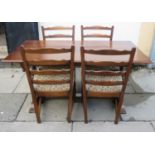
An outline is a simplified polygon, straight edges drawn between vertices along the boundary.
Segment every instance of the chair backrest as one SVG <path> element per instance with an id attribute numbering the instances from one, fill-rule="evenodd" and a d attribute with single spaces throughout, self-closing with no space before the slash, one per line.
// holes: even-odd
<path id="1" fill-rule="evenodd" d="M 42 29 L 43 40 L 45 40 L 51 38 L 71 38 L 71 39 L 74 44 L 75 40 L 75 26 L 73 25 L 72 27 L 66 26 L 61 26 L 47 27 L 43 27 L 43 26 L 41 27 Z M 54 32 L 56 31 L 63 32 L 63 33 L 55 34 L 52 33 L 51 35 L 50 32 Z M 67 32 L 68 33 L 64 33 L 65 32 L 63 31 Z"/>
<path id="2" fill-rule="evenodd" d="M 125 91 L 129 76 L 129 75 L 131 71 L 133 60 L 135 52 L 136 49 L 134 48 L 131 50 L 124 50 L 122 51 L 110 49 L 106 50 L 87 50 L 83 47 L 81 47 L 81 51 L 82 67 L 82 79 L 83 85 L 86 89 L 86 84 L 89 84 L 101 86 L 116 86 L 121 85 L 122 87 L 121 86 L 122 89 L 120 93 L 116 93 L 106 94 L 106 96 L 117 96 L 124 93 Z M 86 79 L 86 75 L 105 76 L 121 76 L 122 81 L 113 81 L 107 80 L 103 82 L 103 81 L 88 80 Z M 121 71 L 120 72 L 120 67 L 123 67 L 123 70 Z M 95 62 L 94 60 L 95 58 Z"/>
<path id="3" fill-rule="evenodd" d="M 22 52 L 22 56 L 24 63 L 24 65 L 27 76 L 31 91 L 32 95 L 34 98 L 35 100 L 36 95 L 39 96 L 52 96 L 54 95 L 50 93 L 52 92 L 37 92 L 34 87 L 35 84 L 47 85 L 58 84 L 70 84 L 70 88 L 74 87 L 73 86 L 73 81 L 74 75 L 73 77 L 74 71 L 74 46 L 70 47 L 72 48 L 66 49 L 54 49 L 50 48 L 32 49 L 26 49 L 23 47 L 21 47 Z M 40 75 L 46 76 L 55 75 L 67 75 L 65 74 L 69 74 L 70 78 L 69 80 L 61 79 L 63 80 L 51 79 L 41 80 L 37 80 L 33 77 Z M 59 92 L 61 93 L 57 93 L 57 96 L 64 96 L 68 93 L 63 93 Z M 56 69 L 53 68 L 56 67 Z"/>
<path id="4" fill-rule="evenodd" d="M 110 27 L 100 26 L 85 26 L 81 25 L 81 40 L 82 44 L 84 43 L 84 39 L 87 38 L 106 38 L 110 40 L 111 42 L 113 38 L 114 26 Z M 105 32 L 101 34 L 99 33 L 95 34 L 97 33 L 84 33 L 87 31 L 94 31 L 99 30 Z M 107 32 L 109 31 L 109 33 L 105 33 Z"/>

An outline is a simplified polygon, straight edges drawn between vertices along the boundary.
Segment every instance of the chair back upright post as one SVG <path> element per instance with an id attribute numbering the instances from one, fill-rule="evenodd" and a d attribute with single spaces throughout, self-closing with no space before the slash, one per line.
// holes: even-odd
<path id="1" fill-rule="evenodd" d="M 85 26 L 81 25 L 81 42 L 82 46 L 84 43 L 84 39 L 87 38 L 105 38 L 110 40 L 108 41 L 112 41 L 113 40 L 114 26 L 110 27 L 100 26 Z M 98 34 L 94 33 L 96 34 L 93 33 L 87 34 L 84 32 L 88 30 L 90 31 L 97 30 L 102 30 L 103 32 L 107 31 L 111 31 L 110 32 L 109 34 L 104 33 L 102 34 Z"/>
<path id="2" fill-rule="evenodd" d="M 71 39 L 74 46 L 75 40 L 75 25 L 71 26 L 73 27 L 65 26 L 61 26 L 47 27 L 42 27 L 44 26 L 41 27 L 42 31 L 43 40 L 49 39 L 52 38 L 71 38 Z M 46 34 L 46 32 L 50 32 L 51 31 L 71 31 L 71 33 L 69 34 L 65 34 L 61 33 L 57 34 Z"/>

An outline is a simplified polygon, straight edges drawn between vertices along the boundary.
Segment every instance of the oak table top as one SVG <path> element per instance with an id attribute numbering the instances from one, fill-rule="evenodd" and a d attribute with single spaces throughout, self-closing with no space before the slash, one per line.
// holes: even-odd
<path id="1" fill-rule="evenodd" d="M 111 41 L 113 42 L 105 41 L 85 41 L 83 45 L 86 49 L 92 49 L 96 50 L 101 49 L 106 49 L 125 50 L 130 50 L 134 47 L 136 47 L 136 51 L 133 64 L 134 63 L 136 65 L 141 65 L 150 64 L 152 63 L 150 59 L 150 58 L 143 54 L 143 52 L 135 46 L 132 42 L 128 41 Z M 34 40 L 26 40 L 22 45 L 26 48 L 71 48 L 69 47 L 73 44 L 72 43 L 71 41 L 52 41 Z M 22 63 L 23 61 L 21 55 L 20 47 L 17 47 L 15 51 L 12 51 L 4 60 L 3 58 L 3 62 L 9 62 Z M 81 42 L 79 41 L 75 41 L 74 45 L 75 47 L 75 64 L 79 64 L 81 63 L 81 59 L 80 52 Z M 38 58 L 40 59 L 42 58 L 45 59 L 51 59 L 49 55 L 47 53 L 46 55 L 41 55 L 43 56 Z M 93 57 L 93 60 L 100 60 L 99 58 L 95 57 Z M 60 60 L 61 58 L 65 58 L 65 57 L 62 53 L 61 57 L 59 56 Z M 121 61 L 120 59 L 119 61 Z M 32 57 L 33 59 L 33 56 Z"/>

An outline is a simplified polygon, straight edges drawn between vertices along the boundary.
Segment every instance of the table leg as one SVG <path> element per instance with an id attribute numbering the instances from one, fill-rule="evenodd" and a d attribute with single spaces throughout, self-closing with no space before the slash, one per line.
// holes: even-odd
<path id="1" fill-rule="evenodd" d="M 24 63 L 20 63 L 20 65 L 22 69 L 23 72 L 25 72 Z"/>

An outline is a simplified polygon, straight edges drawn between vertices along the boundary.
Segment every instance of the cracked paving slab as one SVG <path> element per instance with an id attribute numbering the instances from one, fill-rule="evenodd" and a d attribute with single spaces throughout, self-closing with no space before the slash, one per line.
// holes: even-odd
<path id="1" fill-rule="evenodd" d="M 0 94 L 0 119 L 1 123 L 3 121 L 14 121 L 16 118 L 24 102 L 27 95 L 25 94 Z"/>
<path id="2" fill-rule="evenodd" d="M 155 120 L 155 94 L 126 94 L 125 97 L 124 101 L 125 103 L 125 108 L 127 113 L 121 115 L 123 121 L 151 121 Z"/>
<path id="3" fill-rule="evenodd" d="M 37 122 L 7 122 L 3 123 L 5 122 L 0 122 L 0 132 L 70 132 L 71 130 L 71 126 L 72 126 L 71 122 L 70 124 L 65 122 L 43 122 L 40 124 L 35 123 Z"/>
<path id="4" fill-rule="evenodd" d="M 82 122 L 77 122 L 73 123 L 73 132 L 152 132 L 154 131 L 152 126 L 150 122 L 119 122 L 119 124 L 117 124 L 117 125 L 112 122 L 90 122 L 92 123 L 85 124 Z"/>
<path id="5" fill-rule="evenodd" d="M 25 73 L 18 85 L 14 92 L 15 93 L 30 93 L 30 89 L 29 84 Z"/>
<path id="6" fill-rule="evenodd" d="M 23 76 L 25 74 L 20 70 L 22 69 L 0 69 L 0 93 L 11 93 L 15 90 L 18 85 L 18 84 Z"/>
<path id="7" fill-rule="evenodd" d="M 155 71 L 146 69 L 144 69 L 136 71 L 131 74 L 131 83 L 137 94 L 138 93 L 155 93 Z"/>
<path id="8" fill-rule="evenodd" d="M 66 99 L 46 99 L 44 103 L 42 104 L 41 117 L 42 121 L 66 121 L 67 113 L 67 108 L 68 100 Z M 106 120 L 113 121 L 114 119 L 115 114 L 114 109 L 114 105 L 111 100 L 105 99 L 107 100 L 103 100 L 99 99 L 101 100 L 89 100 L 88 115 L 89 113 L 89 120 L 95 121 Z M 17 121 L 34 121 L 36 120 L 35 115 L 34 113 L 29 113 L 29 108 L 34 106 L 31 104 L 32 98 L 31 100 L 31 95 L 29 94 L 17 118 Z M 82 104 L 79 102 L 75 102 L 74 105 L 72 116 L 72 120 L 75 121 L 83 121 L 84 119 Z"/>

